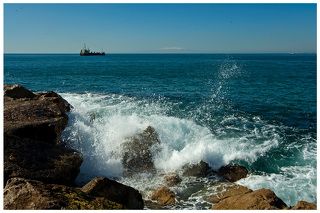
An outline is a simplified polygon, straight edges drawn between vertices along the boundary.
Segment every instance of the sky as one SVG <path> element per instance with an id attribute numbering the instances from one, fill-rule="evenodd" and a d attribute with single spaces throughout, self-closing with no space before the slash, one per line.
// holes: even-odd
<path id="1" fill-rule="evenodd" d="M 316 4 L 16 4 L 5 3 L 4 8 L 4 53 L 78 53 L 85 43 L 94 51 L 104 50 L 108 53 L 287 53 L 316 52 Z"/>

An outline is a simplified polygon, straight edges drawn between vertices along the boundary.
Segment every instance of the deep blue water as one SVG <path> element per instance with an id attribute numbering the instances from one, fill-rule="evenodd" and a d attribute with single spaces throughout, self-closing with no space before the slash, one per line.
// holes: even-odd
<path id="1" fill-rule="evenodd" d="M 18 54 L 4 54 L 4 82 L 21 84 L 34 91 L 54 90 L 63 95 L 75 108 L 74 122 L 69 128 L 79 128 L 77 116 L 84 116 L 88 113 L 107 113 L 113 110 L 115 114 L 125 116 L 128 120 L 137 114 L 137 118 L 133 122 L 131 128 L 140 128 L 141 123 L 152 123 L 155 115 L 162 118 L 154 125 L 164 141 L 168 139 L 166 126 L 171 128 L 171 134 L 176 136 L 171 140 L 173 145 L 167 146 L 168 150 L 176 150 L 183 157 L 189 143 L 197 147 L 205 146 L 206 151 L 189 161 L 204 159 L 212 165 L 219 165 L 234 161 L 246 165 L 254 174 L 242 183 L 252 188 L 267 187 L 271 188 L 290 205 L 302 198 L 314 202 L 316 198 L 316 54 L 112 54 L 101 57 L 81 57 L 74 54 L 50 54 L 46 55 Z M 218 150 L 216 140 L 229 147 L 224 151 L 208 151 L 211 146 Z M 195 133 L 187 137 L 192 131 L 194 123 L 210 133 Z M 164 168 L 160 162 L 173 160 L 173 154 L 159 156 L 159 168 Z M 103 119 L 97 124 L 96 129 L 102 126 L 106 129 L 113 120 Z M 87 135 L 84 140 L 94 140 L 102 135 Z M 106 143 L 98 138 L 98 143 Z M 107 157 L 108 153 L 98 154 Z M 113 123 L 121 126 L 126 124 Z M 90 112 L 84 110 L 90 108 Z"/>

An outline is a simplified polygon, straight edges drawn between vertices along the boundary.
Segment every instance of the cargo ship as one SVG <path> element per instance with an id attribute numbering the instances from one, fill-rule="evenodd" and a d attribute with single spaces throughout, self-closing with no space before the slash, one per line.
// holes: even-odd
<path id="1" fill-rule="evenodd" d="M 80 56 L 104 56 L 105 54 L 105 52 L 104 51 L 98 52 L 91 52 L 91 50 L 84 45 L 84 47 L 82 48 L 80 52 Z"/>

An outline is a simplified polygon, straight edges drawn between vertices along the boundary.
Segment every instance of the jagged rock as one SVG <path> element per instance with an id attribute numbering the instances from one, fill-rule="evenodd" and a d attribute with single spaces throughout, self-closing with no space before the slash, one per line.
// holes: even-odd
<path id="1" fill-rule="evenodd" d="M 142 133 L 138 134 L 133 137 L 128 139 L 123 145 L 123 156 L 122 163 L 125 170 L 125 175 L 128 175 L 139 172 L 153 172 L 155 171 L 152 153 L 159 151 L 159 147 L 160 141 L 157 133 L 153 127 L 148 126 Z"/>
<path id="2" fill-rule="evenodd" d="M 193 164 L 185 165 L 182 169 L 184 170 L 183 175 L 184 176 L 189 176 L 204 177 L 208 175 L 210 171 L 210 166 L 205 162 L 201 160 L 198 164 Z"/>
<path id="3" fill-rule="evenodd" d="M 268 189 L 261 189 L 254 191 L 243 194 L 236 195 L 228 197 L 224 199 L 213 205 L 213 209 L 220 210 L 232 210 L 230 209 L 237 210 L 263 210 L 272 209 L 270 210 L 282 209 L 287 208 L 286 204 L 279 198 L 276 196 L 274 192 Z"/>
<path id="4" fill-rule="evenodd" d="M 4 133 L 8 135 L 13 135 L 22 138 L 27 138 L 52 143 L 59 143 L 61 134 L 68 122 L 68 118 L 66 112 L 70 111 L 70 105 L 60 96 L 53 92 L 36 94 L 29 92 L 34 95 L 32 98 L 26 99 L 13 99 L 12 96 L 5 96 L 4 101 Z M 24 89 L 26 94 L 28 90 Z"/>
<path id="5" fill-rule="evenodd" d="M 23 177 L 29 179 L 39 180 L 48 183 L 54 183 L 72 185 L 79 172 L 82 161 L 80 154 L 71 149 L 67 148 L 62 145 L 57 145 L 29 139 L 24 139 L 14 136 L 9 136 L 5 134 L 4 137 L 4 184 L 9 178 L 16 177 Z"/>
<path id="6" fill-rule="evenodd" d="M 291 208 L 291 210 L 316 210 L 317 208 L 316 204 L 311 203 L 304 201 L 299 201 L 296 205 Z"/>
<path id="7" fill-rule="evenodd" d="M 172 174 L 164 176 L 164 178 L 166 185 L 170 187 L 178 184 L 183 180 L 178 176 L 180 175 L 175 174 Z"/>
<path id="8" fill-rule="evenodd" d="M 248 171 L 245 167 L 238 165 L 229 165 L 221 167 L 218 171 L 218 175 L 223 177 L 224 178 L 229 181 L 234 182 L 243 178 L 247 177 Z"/>
<path id="9" fill-rule="evenodd" d="M 4 85 L 4 96 L 16 99 L 25 98 L 34 98 L 36 95 L 22 86 L 20 85 L 14 84 L 16 85 Z"/>
<path id="10" fill-rule="evenodd" d="M 80 189 L 87 194 L 92 196 L 103 197 L 109 200 L 120 204 L 124 206 L 124 208 L 133 209 L 143 209 L 144 205 L 141 194 L 135 189 L 104 177 L 96 177 Z"/>
<path id="11" fill-rule="evenodd" d="M 4 209 L 28 209 L 32 210 L 41 209 L 86 209 L 90 209 L 94 210 L 99 209 L 123 209 L 123 205 L 113 202 L 102 197 L 98 197 L 90 196 L 86 194 L 80 190 L 76 188 L 68 187 L 63 185 L 49 184 L 45 184 L 39 181 L 23 179 L 24 178 L 11 178 L 8 183 L 4 189 Z"/>
<path id="12" fill-rule="evenodd" d="M 227 185 L 224 184 L 220 187 L 218 187 L 219 192 L 216 194 L 206 197 L 206 200 L 211 203 L 217 203 L 222 200 L 227 198 L 230 197 L 238 195 L 242 195 L 247 193 L 252 192 L 252 190 L 246 187 L 239 185 L 235 184 Z"/>
<path id="13" fill-rule="evenodd" d="M 82 159 L 79 153 L 65 147 L 61 144 L 59 145 L 61 133 L 67 124 L 68 120 L 66 112 L 70 110 L 70 105 L 60 96 L 53 92 L 35 94 L 19 85 L 4 85 L 5 92 L 4 103 L 4 185 L 9 178 L 16 177 L 38 180 L 48 183 L 54 183 L 71 185 L 78 174 Z"/>
<path id="14" fill-rule="evenodd" d="M 175 204 L 175 196 L 174 192 L 173 192 L 168 188 L 164 186 L 155 190 L 150 196 L 151 200 L 155 200 L 158 204 L 163 205 L 171 205 Z"/>

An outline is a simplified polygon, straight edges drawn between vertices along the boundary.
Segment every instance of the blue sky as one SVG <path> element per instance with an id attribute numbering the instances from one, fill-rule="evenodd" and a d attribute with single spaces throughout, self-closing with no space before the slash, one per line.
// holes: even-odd
<path id="1" fill-rule="evenodd" d="M 85 42 L 92 50 L 104 50 L 110 53 L 255 53 L 284 52 L 316 52 L 316 4 L 4 4 L 4 48 L 6 53 L 78 53 Z"/>

